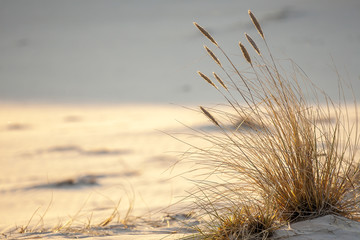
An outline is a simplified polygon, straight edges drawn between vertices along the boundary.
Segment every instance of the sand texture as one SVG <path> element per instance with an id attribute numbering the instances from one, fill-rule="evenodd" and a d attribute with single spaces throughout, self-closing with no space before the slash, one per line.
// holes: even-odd
<path id="1" fill-rule="evenodd" d="M 109 107 L 99 106 L 19 105 L 2 105 L 0 109 L 0 151 L 1 155 L 0 182 L 0 230 L 6 231 L 29 224 L 27 231 L 52 231 L 58 227 L 60 232 L 66 229 L 71 232 L 83 231 L 84 226 L 88 225 L 89 230 L 84 230 L 84 234 L 101 235 L 125 233 L 138 236 L 133 239 L 139 239 L 139 235 L 165 234 L 183 232 L 181 221 L 189 221 L 186 216 L 189 212 L 169 212 L 168 207 L 181 199 L 191 185 L 188 181 L 175 176 L 187 170 L 186 166 L 173 167 L 182 151 L 186 151 L 187 146 L 165 133 L 190 131 L 175 120 L 181 118 L 184 123 L 188 122 L 194 127 L 209 124 L 200 114 L 180 107 L 122 105 Z M 110 224 L 105 227 L 94 230 L 90 227 L 97 226 L 110 216 L 117 206 L 119 213 Z M 125 225 L 123 219 L 130 206 L 134 206 Z M 53 238 L 59 234 L 48 233 Z M 111 224 L 118 224 L 113 230 Z M 72 224 L 66 225 L 69 220 Z"/>
<path id="2" fill-rule="evenodd" d="M 199 224 L 195 213 L 190 211 L 181 200 L 192 187 L 192 182 L 180 176 L 193 167 L 185 163 L 174 165 L 189 147 L 167 134 L 190 133 L 189 127 L 199 130 L 204 129 L 211 130 L 211 123 L 198 112 L 174 106 L 144 105 L 91 106 L 31 105 L 4 105 L 0 106 L 0 151 L 1 155 L 0 182 L 0 230 L 4 239 L 28 239 L 39 238 L 54 239 L 90 237 L 94 239 L 176 239 L 194 232 L 188 227 Z M 287 226 L 276 232 L 274 239 L 357 239 L 360 232 L 360 224 L 341 217 L 327 216 L 320 218 Z M 116 215 L 107 225 L 101 226 L 111 215 L 116 208 Z M 125 217 L 130 205 L 134 209 Z M 24 233 L 19 233 L 23 229 Z"/>

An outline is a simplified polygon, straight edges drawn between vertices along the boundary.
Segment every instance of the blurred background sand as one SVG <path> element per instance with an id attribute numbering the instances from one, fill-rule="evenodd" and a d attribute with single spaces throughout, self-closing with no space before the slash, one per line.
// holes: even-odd
<path id="1" fill-rule="evenodd" d="M 260 40 L 247 15 L 247 10 L 251 8 L 262 24 L 272 50 L 277 59 L 293 59 L 307 74 L 312 80 L 332 96 L 337 96 L 336 76 L 332 59 L 342 76 L 353 84 L 354 89 L 360 89 L 360 47 L 360 31 L 357 25 L 360 21 L 360 2 L 356 0 L 295 0 L 228 0 L 224 1 L 208 0 L 153 0 L 149 1 L 129 0 L 76 0 L 49 1 L 45 0 L 0 0 L 0 101 L 88 103 L 185 103 L 216 102 L 221 98 L 196 76 L 196 70 L 201 70 L 206 73 L 217 69 L 208 57 L 202 47 L 204 43 L 211 45 L 192 25 L 193 20 L 205 27 L 230 55 L 241 70 L 248 69 L 237 46 L 239 40 L 244 41 L 243 31 L 249 33 L 256 41 Z"/>

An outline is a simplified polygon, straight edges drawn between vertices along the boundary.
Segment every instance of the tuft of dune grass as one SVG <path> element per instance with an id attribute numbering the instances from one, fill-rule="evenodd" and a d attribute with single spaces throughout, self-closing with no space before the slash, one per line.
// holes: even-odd
<path id="1" fill-rule="evenodd" d="M 210 169 L 207 177 L 197 183 L 198 191 L 192 194 L 198 210 L 203 212 L 206 224 L 198 229 L 200 239 L 267 239 L 275 228 L 283 224 L 309 219 L 329 214 L 341 215 L 351 219 L 360 220 L 358 184 L 360 174 L 357 151 L 360 137 L 356 102 L 350 107 L 346 103 L 342 87 L 338 90 L 341 97 L 337 103 L 320 90 L 304 75 L 299 67 L 290 61 L 288 68 L 278 64 L 273 57 L 260 24 L 250 9 L 249 16 L 268 51 L 266 57 L 260 51 L 257 43 L 249 35 L 245 34 L 246 39 L 258 55 L 251 57 L 243 43 L 239 42 L 240 49 L 246 62 L 250 65 L 252 72 L 242 73 L 211 35 L 202 27 L 194 23 L 201 33 L 219 49 L 230 66 L 230 70 L 226 70 L 212 51 L 205 47 L 209 55 L 226 75 L 227 79 L 221 78 L 215 73 L 212 74 L 224 89 L 219 89 L 208 76 L 198 72 L 202 78 L 223 95 L 231 111 L 209 111 L 201 105 L 200 110 L 219 130 L 217 134 L 202 132 L 198 136 L 209 143 L 210 148 L 197 148 L 190 156 L 204 169 Z M 248 118 L 259 127 L 253 127 L 251 131 L 238 131 Z M 237 128 L 229 128 L 224 119 L 239 119 Z M 354 107 L 356 116 L 354 121 L 350 116 L 351 107 Z M 333 121 L 322 121 L 330 118 Z"/>

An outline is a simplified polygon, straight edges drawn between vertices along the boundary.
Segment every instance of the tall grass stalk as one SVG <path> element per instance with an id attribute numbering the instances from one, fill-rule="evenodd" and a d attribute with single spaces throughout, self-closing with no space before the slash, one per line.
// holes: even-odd
<path id="1" fill-rule="evenodd" d="M 203 210 L 209 221 L 207 227 L 198 229 L 204 239 L 236 239 L 267 238 L 275 227 L 282 223 L 298 221 L 330 214 L 340 215 L 353 219 L 360 219 L 359 208 L 358 180 L 360 176 L 357 152 L 360 139 L 356 103 L 347 105 L 342 88 L 339 90 L 341 97 L 337 103 L 316 87 L 306 76 L 297 65 L 290 61 L 287 68 L 278 64 L 273 57 L 260 24 L 250 10 L 249 15 L 256 28 L 267 51 L 261 52 L 258 44 L 246 33 L 246 39 L 256 54 L 251 55 L 244 44 L 240 42 L 239 46 L 244 58 L 243 64 L 248 64 L 251 71 L 243 74 L 208 32 L 198 24 L 193 23 L 221 54 L 221 58 L 206 46 L 205 49 L 216 64 L 222 74 L 214 72 L 215 82 L 199 71 L 202 78 L 223 95 L 230 109 L 225 111 L 208 108 L 201 106 L 200 110 L 218 129 L 218 133 L 198 132 L 199 136 L 210 144 L 210 148 L 198 148 L 191 155 L 193 160 L 198 160 L 201 167 L 210 171 L 206 179 L 198 182 L 199 191 L 194 194 L 198 208 Z M 230 65 L 230 71 L 224 67 L 226 62 Z M 220 89 L 215 85 L 216 81 L 221 85 Z M 355 117 L 350 116 L 353 110 Z"/>

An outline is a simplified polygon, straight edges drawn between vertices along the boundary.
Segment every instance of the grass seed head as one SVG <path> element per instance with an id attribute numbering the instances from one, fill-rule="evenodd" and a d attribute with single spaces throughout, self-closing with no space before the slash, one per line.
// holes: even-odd
<path id="1" fill-rule="evenodd" d="M 239 42 L 239 45 L 244 57 L 248 63 L 252 65 L 252 62 L 250 56 L 248 52 L 241 42 Z"/>
<path id="2" fill-rule="evenodd" d="M 225 84 L 219 76 L 218 76 L 214 71 L 213 74 L 216 79 L 224 89 L 228 90 L 227 86 Z"/>
<path id="3" fill-rule="evenodd" d="M 245 34 L 245 35 L 248 41 L 257 53 L 259 55 L 261 55 L 260 51 L 256 44 L 250 36 L 246 33 Z"/>
<path id="4" fill-rule="evenodd" d="M 204 74 L 199 71 L 197 73 L 206 81 L 211 85 L 217 89 L 218 89 L 216 85 L 211 81 L 209 77 L 208 77 Z"/>
<path id="5" fill-rule="evenodd" d="M 200 26 L 195 22 L 192 23 L 198 28 L 200 32 L 210 40 L 214 45 L 218 46 L 217 42 L 213 39 L 213 38 L 205 29 Z"/>
<path id="6" fill-rule="evenodd" d="M 248 10 L 248 13 L 251 19 L 251 20 L 255 26 L 261 37 L 264 39 L 264 35 L 260 25 L 256 18 L 251 11 L 252 10 Z"/>
<path id="7" fill-rule="evenodd" d="M 216 121 L 216 120 L 204 107 L 200 106 L 201 111 L 216 125 L 220 127 L 219 123 Z"/>
<path id="8" fill-rule="evenodd" d="M 217 64 L 222 67 L 221 62 L 219 60 L 211 50 L 206 46 L 204 46 L 204 47 L 208 53 Z"/>

